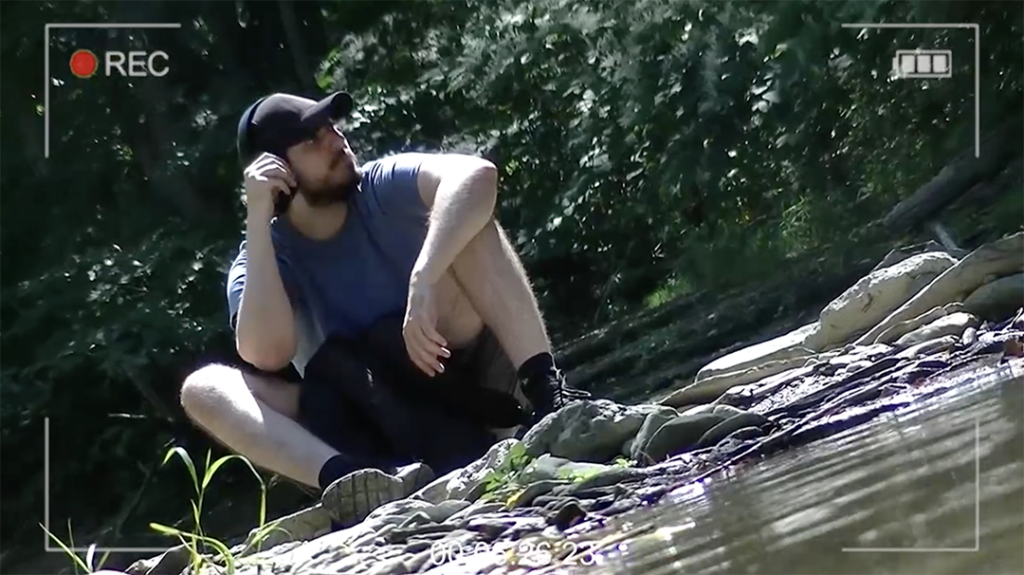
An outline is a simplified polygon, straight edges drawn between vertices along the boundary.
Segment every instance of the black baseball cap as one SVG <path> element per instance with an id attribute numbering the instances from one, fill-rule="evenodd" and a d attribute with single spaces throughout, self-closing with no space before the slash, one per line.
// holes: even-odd
<path id="1" fill-rule="evenodd" d="M 353 109 L 353 99 L 347 92 L 336 92 L 319 101 L 283 93 L 276 93 L 259 99 L 243 112 L 238 125 L 237 138 L 237 149 L 240 161 L 244 167 L 260 153 L 267 152 L 283 157 L 288 148 L 312 137 L 323 126 L 348 117 Z"/>

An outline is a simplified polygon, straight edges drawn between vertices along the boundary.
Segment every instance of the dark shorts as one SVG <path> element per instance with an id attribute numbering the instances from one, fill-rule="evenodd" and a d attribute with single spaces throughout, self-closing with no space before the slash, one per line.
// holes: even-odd
<path id="1" fill-rule="evenodd" d="M 369 459 L 372 465 L 399 465 L 413 461 L 424 461 L 440 474 L 465 465 L 481 456 L 499 437 L 494 430 L 515 427 L 521 420 L 515 369 L 492 332 L 486 328 L 470 345 L 452 352 L 444 373 L 432 378 L 425 375 L 408 358 L 401 332 L 402 318 L 392 317 L 380 321 L 363 336 L 355 340 L 328 338 L 308 362 L 300 383 L 300 423 L 340 452 Z"/>

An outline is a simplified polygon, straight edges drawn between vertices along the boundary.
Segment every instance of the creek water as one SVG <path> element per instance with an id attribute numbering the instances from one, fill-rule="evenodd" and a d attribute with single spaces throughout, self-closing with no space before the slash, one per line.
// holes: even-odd
<path id="1" fill-rule="evenodd" d="M 671 492 L 660 504 L 635 510 L 586 535 L 592 543 L 617 534 L 629 536 L 590 556 L 576 557 L 589 564 L 566 567 L 567 572 L 599 574 L 678 574 L 682 573 L 821 574 L 979 575 L 1024 573 L 1024 380 L 1020 370 L 1004 369 L 959 382 L 946 393 L 917 402 L 907 408 L 885 414 L 856 427 Z"/>

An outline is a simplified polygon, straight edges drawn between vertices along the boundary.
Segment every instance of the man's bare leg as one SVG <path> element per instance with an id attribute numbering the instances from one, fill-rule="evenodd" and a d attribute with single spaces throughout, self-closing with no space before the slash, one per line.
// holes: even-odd
<path id="1" fill-rule="evenodd" d="M 184 382 L 181 392 L 181 402 L 188 416 L 200 427 L 230 450 L 247 458 L 256 466 L 277 473 L 314 488 L 318 487 L 318 475 L 326 461 L 339 453 L 312 434 L 297 422 L 299 399 L 299 386 L 268 376 L 248 373 L 223 365 L 211 365 L 195 371 Z"/>
<path id="2" fill-rule="evenodd" d="M 277 473 L 314 488 L 319 486 L 319 472 L 327 461 L 339 453 L 298 423 L 299 401 L 299 386 L 268 375 L 250 373 L 222 365 L 211 365 L 199 369 L 187 378 L 181 389 L 181 402 L 186 413 L 194 423 L 227 448 L 246 457 L 256 466 Z M 438 329 L 449 341 L 452 348 L 458 349 L 471 342 L 482 330 L 484 323 L 463 293 L 451 272 L 444 274 L 437 287 L 440 320 Z"/>
<path id="3" fill-rule="evenodd" d="M 497 222 L 492 219 L 455 259 L 451 268 L 459 285 L 472 307 L 494 334 L 515 369 L 520 385 L 516 393 L 517 397 L 525 396 L 532 407 L 534 422 L 575 400 L 589 398 L 590 394 L 567 385 L 561 371 L 556 367 L 550 343 L 537 302 L 520 259 Z"/>
<path id="4" fill-rule="evenodd" d="M 536 299 L 523 266 L 513 247 L 496 221 L 492 219 L 455 259 L 451 268 L 457 280 L 476 313 L 494 333 L 514 366 L 519 367 L 527 360 L 541 353 L 551 353 L 551 346 Z"/>
<path id="5" fill-rule="evenodd" d="M 252 374 L 222 365 L 213 365 L 201 369 L 189 376 L 182 387 L 181 400 L 187 414 L 201 428 L 229 449 L 248 458 L 255 466 L 275 472 L 311 487 L 324 489 L 321 499 L 332 519 L 347 525 L 360 521 L 374 509 L 385 503 L 408 495 L 434 478 L 433 471 L 420 463 L 402 467 L 396 476 L 375 468 L 351 469 L 352 459 L 336 451 L 297 422 L 299 407 L 299 387 L 269 376 Z M 337 472 L 339 466 L 346 471 Z"/>
<path id="6" fill-rule="evenodd" d="M 456 350 L 460 349 L 468 345 L 480 334 L 484 327 L 484 321 L 476 311 L 450 269 L 442 275 L 435 288 L 435 293 L 438 317 L 437 331 L 446 339 L 450 348 Z"/>

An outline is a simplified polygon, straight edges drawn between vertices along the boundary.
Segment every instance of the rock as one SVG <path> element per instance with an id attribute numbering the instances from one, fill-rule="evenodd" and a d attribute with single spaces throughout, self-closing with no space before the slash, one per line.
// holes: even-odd
<path id="1" fill-rule="evenodd" d="M 437 479 L 412 495 L 411 499 L 418 499 L 432 503 L 439 503 L 446 500 L 459 499 L 474 501 L 482 495 L 484 487 L 483 480 L 490 471 L 499 469 L 509 458 L 512 447 L 520 442 L 516 439 L 510 438 L 497 443 L 491 447 L 485 455 L 464 468 L 455 470 Z"/>
<path id="2" fill-rule="evenodd" d="M 403 530 L 408 530 L 417 526 L 434 524 L 435 523 L 428 514 L 422 511 L 417 511 L 405 519 L 398 527 Z"/>
<path id="3" fill-rule="evenodd" d="M 574 462 L 570 461 L 560 468 L 558 474 L 558 479 L 573 481 L 581 481 L 587 478 L 599 475 L 614 468 L 608 465 L 602 464 L 582 462 Z"/>
<path id="4" fill-rule="evenodd" d="M 612 516 L 635 510 L 642 503 L 638 497 L 626 497 L 614 502 L 614 503 L 602 510 L 602 514 L 606 516 Z"/>
<path id="5" fill-rule="evenodd" d="M 747 407 L 783 386 L 807 376 L 814 372 L 815 366 L 803 366 L 784 371 L 778 374 L 770 376 L 752 383 L 734 386 L 730 388 L 716 401 L 717 405 L 730 405 L 738 407 Z M 684 416 L 690 412 L 683 412 Z"/>
<path id="6" fill-rule="evenodd" d="M 386 533 L 377 534 L 385 537 L 388 543 L 404 543 L 405 541 L 414 537 L 420 537 L 439 534 L 447 534 L 456 529 L 456 526 L 447 524 L 428 523 L 406 526 L 404 522 L 402 527 L 395 528 Z"/>
<path id="7" fill-rule="evenodd" d="M 553 512 L 557 511 L 567 504 L 572 503 L 579 505 L 583 505 L 583 502 L 577 498 L 565 496 L 541 496 L 535 501 L 539 504 L 543 498 L 546 501 L 543 507 L 545 511 Z"/>
<path id="8" fill-rule="evenodd" d="M 570 496 L 590 491 L 608 486 L 618 486 L 622 483 L 638 479 L 641 479 L 647 475 L 643 470 L 635 468 L 615 466 L 617 467 L 611 467 L 598 473 L 594 474 L 579 482 L 570 486 L 564 493 Z"/>
<path id="9" fill-rule="evenodd" d="M 977 288 L 964 300 L 963 305 L 965 310 L 985 320 L 998 321 L 1011 316 L 1024 302 L 1024 274 L 1016 274 L 1000 278 Z"/>
<path id="10" fill-rule="evenodd" d="M 424 511 L 434 508 L 432 504 L 422 500 L 409 498 L 393 501 L 385 504 L 373 510 L 367 517 L 367 519 L 376 519 L 382 517 L 400 517 L 404 520 L 419 511 Z"/>
<path id="11" fill-rule="evenodd" d="M 434 548 L 432 543 L 426 542 L 427 549 L 416 553 L 414 556 L 405 558 L 405 564 L 408 569 L 408 573 L 418 573 L 423 571 L 431 563 L 437 560 L 438 553 Z"/>
<path id="12" fill-rule="evenodd" d="M 472 517 L 500 512 L 505 508 L 505 504 L 500 502 L 481 502 L 472 504 L 464 510 L 453 515 L 444 522 L 446 524 L 459 524 Z"/>
<path id="13" fill-rule="evenodd" d="M 428 509 L 423 510 L 433 522 L 441 523 L 445 521 L 455 514 L 467 509 L 472 505 L 469 501 L 458 499 L 444 501 Z"/>
<path id="14" fill-rule="evenodd" d="M 898 247 L 890 251 L 876 267 L 871 271 L 876 271 L 880 269 L 888 267 L 905 260 L 914 255 L 930 252 L 942 252 L 947 253 L 958 260 L 968 254 L 966 251 L 958 249 L 949 249 L 933 240 L 930 240 L 926 242 L 909 246 Z"/>
<path id="15" fill-rule="evenodd" d="M 898 347 L 905 347 L 932 340 L 949 335 L 959 338 L 968 327 L 978 327 L 979 322 L 974 316 L 964 312 L 958 312 L 942 317 L 901 337 L 895 342 Z"/>
<path id="16" fill-rule="evenodd" d="M 184 545 L 179 545 L 169 549 L 162 554 L 152 558 L 139 560 L 133 563 L 127 570 L 128 575 L 178 575 L 188 567 L 191 555 L 188 548 Z"/>
<path id="17" fill-rule="evenodd" d="M 1016 317 L 1011 321 L 1011 328 L 1016 329 L 1024 329 L 1024 308 L 1021 308 L 1017 313 Z"/>
<path id="18" fill-rule="evenodd" d="M 552 491 L 552 496 L 575 498 L 580 500 L 591 499 L 595 499 L 607 496 L 618 496 L 619 489 L 615 486 L 592 486 L 582 490 L 578 485 L 569 485 L 567 486 L 559 487 Z"/>
<path id="19" fill-rule="evenodd" d="M 549 454 L 545 454 L 530 462 L 522 472 L 519 479 L 525 483 L 531 483 L 544 480 L 558 479 L 558 470 L 564 465 L 571 461 L 565 458 L 555 457 Z"/>
<path id="20" fill-rule="evenodd" d="M 733 352 L 715 360 L 699 370 L 693 382 L 700 382 L 713 377 L 742 371 L 774 361 L 791 359 L 813 355 L 814 351 L 805 347 L 805 341 L 817 328 L 817 322 L 801 327 L 785 335 Z"/>
<path id="21" fill-rule="evenodd" d="M 330 565 L 330 571 L 321 568 L 322 572 L 341 573 L 347 573 L 352 572 L 360 567 L 371 563 L 376 559 L 375 555 L 375 551 L 340 554 L 331 557 L 336 561 L 327 561 L 323 566 Z M 360 572 L 366 571 L 364 567 Z M 257 570 L 257 575 L 261 574 Z"/>
<path id="22" fill-rule="evenodd" d="M 299 511 L 270 522 L 273 525 L 257 544 L 256 540 L 259 529 L 252 529 L 243 545 L 243 549 L 237 553 L 240 558 L 262 550 L 270 549 L 284 543 L 310 540 L 329 532 L 331 528 L 331 520 L 329 515 L 319 503 L 313 507 Z"/>
<path id="23" fill-rule="evenodd" d="M 600 512 L 614 504 L 617 498 L 615 495 L 609 495 L 593 500 L 587 501 L 581 504 L 581 507 L 588 513 Z"/>
<path id="24" fill-rule="evenodd" d="M 577 524 L 585 518 L 588 514 L 578 504 L 571 502 L 563 506 L 548 518 L 548 524 L 553 525 L 561 531 L 565 531 Z"/>
<path id="25" fill-rule="evenodd" d="M 646 418 L 636 435 L 625 442 L 621 454 L 639 462 L 640 446 L 647 444 L 659 428 L 672 419 L 678 417 L 679 413 L 673 408 L 665 406 L 661 406 L 656 410 L 651 412 Z"/>
<path id="26" fill-rule="evenodd" d="M 900 322 L 892 326 L 883 332 L 876 338 L 875 343 L 892 343 L 904 335 L 916 329 L 939 319 L 945 316 L 962 310 L 963 306 L 958 302 L 953 302 L 944 306 L 937 306 L 914 318 Z"/>
<path id="27" fill-rule="evenodd" d="M 688 450 L 695 445 L 706 432 L 726 419 L 722 415 L 710 414 L 690 416 L 680 416 L 662 426 L 649 442 L 641 448 L 642 462 L 647 463 L 658 462 L 670 455 L 681 453 Z"/>
<path id="28" fill-rule="evenodd" d="M 739 430 L 750 427 L 760 428 L 765 426 L 771 422 L 760 414 L 743 412 L 728 419 L 714 426 L 702 435 L 695 445 L 696 449 L 701 449 L 713 446 L 724 440 Z"/>
<path id="29" fill-rule="evenodd" d="M 707 404 L 690 406 L 678 415 L 691 415 L 708 414 L 713 413 L 716 403 L 708 403 Z"/>
<path id="30" fill-rule="evenodd" d="M 494 539 L 502 535 L 507 531 L 518 530 L 541 530 L 547 524 L 543 518 L 535 517 L 475 517 L 469 521 L 467 529 L 473 531 L 483 534 L 486 538 Z"/>
<path id="31" fill-rule="evenodd" d="M 852 362 L 848 364 L 839 372 L 837 372 L 837 375 L 846 375 L 854 373 L 875 363 L 871 360 L 865 359 Z"/>
<path id="32" fill-rule="evenodd" d="M 956 345 L 956 337 L 950 335 L 917 344 L 906 349 L 893 356 L 895 358 L 901 360 L 913 359 L 920 356 L 925 356 L 935 354 L 949 349 Z"/>
<path id="33" fill-rule="evenodd" d="M 674 407 L 680 407 L 693 404 L 714 402 L 723 394 L 732 387 L 749 383 L 798 367 L 804 366 L 812 356 L 808 355 L 794 358 L 771 361 L 751 367 L 732 372 L 717 375 L 698 382 L 693 383 L 675 392 L 661 400 L 661 404 Z"/>
<path id="34" fill-rule="evenodd" d="M 746 427 L 737 430 L 724 439 L 724 441 L 746 441 L 764 436 L 764 431 L 758 427 Z"/>
<path id="35" fill-rule="evenodd" d="M 522 441 L 529 456 L 538 457 L 545 453 L 575 461 L 596 462 L 608 461 L 618 455 L 624 442 L 638 431 L 649 413 L 658 409 L 656 404 L 629 406 L 602 399 L 575 402 L 546 417 L 529 431 Z"/>
<path id="36" fill-rule="evenodd" d="M 1020 273 L 1024 267 L 1024 263 L 1020 255 L 1024 250 L 1024 232 L 1019 232 L 991 243 L 983 245 L 968 255 L 955 265 L 944 271 L 922 290 L 886 317 L 857 340 L 857 344 L 872 342 L 882 333 L 894 325 L 919 315 L 932 308 L 956 301 L 960 301 L 983 284 L 989 275 L 1000 276 Z"/>
<path id="37" fill-rule="evenodd" d="M 808 347 L 822 351 L 847 342 L 850 337 L 872 327 L 906 302 L 940 274 L 953 267 L 958 262 L 951 255 L 940 252 L 930 252 L 912 256 L 893 265 L 871 272 L 826 306 L 818 317 L 821 327 L 816 340 L 808 343 Z M 856 342 L 861 345 L 873 342 L 877 334 L 869 340 Z"/>
<path id="38" fill-rule="evenodd" d="M 407 562 L 412 557 L 409 556 L 414 556 L 430 549 L 434 545 L 435 541 L 421 540 L 412 540 L 405 544 L 401 549 L 402 559 Z"/>
<path id="39" fill-rule="evenodd" d="M 977 340 L 977 329 L 974 327 L 968 327 L 964 332 L 961 338 L 961 342 L 963 346 L 968 347 L 972 346 Z"/>
<path id="40" fill-rule="evenodd" d="M 847 368 L 852 363 L 867 360 L 872 360 L 885 355 L 892 351 L 892 346 L 881 344 L 876 344 L 869 346 L 847 346 L 847 348 L 840 350 L 840 354 L 830 358 L 824 363 L 829 367 L 838 367 Z"/>
<path id="41" fill-rule="evenodd" d="M 368 553 L 354 552 L 355 545 L 373 545 L 379 533 L 389 525 L 396 525 L 402 521 L 404 517 L 380 517 L 373 519 L 368 519 L 352 527 L 329 533 L 307 542 L 281 545 L 246 559 L 247 565 L 253 565 L 257 562 L 272 563 L 283 565 L 304 565 L 304 571 L 339 572 L 352 572 L 355 564 L 369 566 L 374 559 L 386 559 L 390 553 L 399 552 L 400 547 L 388 552 L 387 548 L 371 547 L 372 551 Z M 253 575 L 257 574 L 253 571 L 249 571 Z"/>
<path id="42" fill-rule="evenodd" d="M 514 508 L 525 507 L 531 505 L 535 498 L 549 493 L 555 488 L 559 486 L 568 484 L 569 481 L 543 480 L 532 483 L 517 495 L 515 499 L 509 507 Z"/>
<path id="43" fill-rule="evenodd" d="M 396 557 L 376 563 L 368 572 L 368 575 L 407 575 L 409 572 L 403 557 Z"/>
<path id="44" fill-rule="evenodd" d="M 721 404 L 714 407 L 712 413 L 717 415 L 721 415 L 728 418 L 732 417 L 746 413 L 746 412 L 738 408 L 728 405 Z"/>

